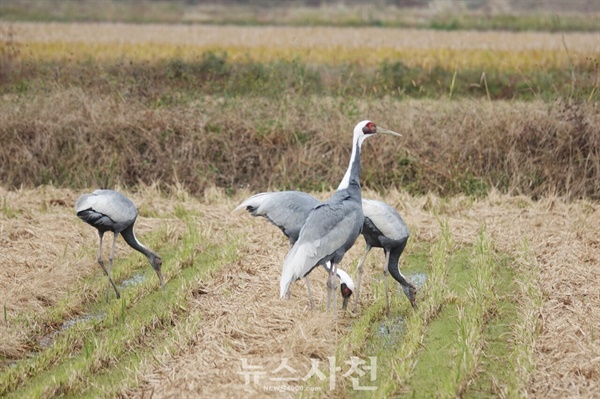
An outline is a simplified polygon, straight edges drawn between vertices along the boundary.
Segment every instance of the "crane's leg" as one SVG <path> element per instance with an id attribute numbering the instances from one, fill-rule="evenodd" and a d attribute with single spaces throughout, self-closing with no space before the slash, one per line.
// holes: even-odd
<path id="1" fill-rule="evenodd" d="M 335 267 L 333 278 L 334 276 L 333 293 L 333 303 L 334 315 L 334 319 L 337 319 L 337 288 L 336 290 L 337 283 L 337 264 L 335 264 L 334 269 Z"/>
<path id="2" fill-rule="evenodd" d="M 108 301 L 109 292 L 110 288 L 109 283 L 112 284 L 113 287 L 116 293 L 117 298 L 120 298 L 120 294 L 117 287 L 113 281 L 111 277 L 111 274 L 113 265 L 114 253 L 117 239 L 119 235 L 120 234 L 116 233 L 115 232 L 109 260 L 108 276 L 109 282 L 108 284 L 107 282 L 107 303 Z"/>
<path id="3" fill-rule="evenodd" d="M 366 252 L 360 262 L 358 268 L 358 278 L 355 295 L 354 310 L 356 313 L 358 303 L 358 299 L 360 290 L 361 281 L 363 270 L 363 265 L 369 252 L 371 248 L 371 247 L 368 243 L 366 247 Z"/>
<path id="4" fill-rule="evenodd" d="M 314 311 L 314 305 L 312 297 L 312 295 L 309 278 L 308 275 L 305 278 L 306 285 L 308 293 L 311 309 L 312 310 Z"/>
<path id="5" fill-rule="evenodd" d="M 291 298 L 291 283 L 289 287 L 288 286 L 287 296 L 287 300 L 290 300 Z M 292 249 L 293 245 L 290 238 L 290 250 Z"/>
<path id="6" fill-rule="evenodd" d="M 333 265 L 330 265 L 328 278 L 327 283 L 327 309 L 329 310 L 331 306 L 332 292 L 332 288 L 334 285 L 333 278 L 334 274 L 333 273 Z"/>
<path id="7" fill-rule="evenodd" d="M 389 262 L 390 252 L 386 251 L 386 262 L 385 264 L 383 273 L 384 277 L 385 288 L 386 294 L 386 315 L 389 316 L 390 312 L 389 296 L 388 277 L 388 266 Z"/>
<path id="8" fill-rule="evenodd" d="M 327 302 L 327 309 L 330 309 L 331 307 L 332 296 L 334 296 L 336 292 L 337 272 L 337 265 L 331 262 L 329 270 L 329 274 L 327 284 L 327 289 L 328 287 L 327 293 L 328 297 Z M 335 296 L 334 299 L 335 301 Z"/>
<path id="9" fill-rule="evenodd" d="M 102 248 L 103 238 L 104 232 L 98 231 L 99 237 L 99 247 L 98 256 L 97 260 L 104 272 L 107 276 L 109 280 L 107 284 L 107 304 L 108 302 L 108 288 L 109 288 L 108 284 L 111 282 L 116 291 L 117 290 L 117 297 L 119 298 L 120 296 L 117 289 L 112 280 L 110 276 L 110 271 L 106 269 L 104 262 L 102 258 Z M 111 258 L 112 260 L 112 256 L 111 254 Z"/>
<path id="10" fill-rule="evenodd" d="M 334 315 L 334 319 L 337 319 L 337 264 L 332 262 L 332 272 L 333 270 L 332 277 L 332 283 L 333 303 Z"/>

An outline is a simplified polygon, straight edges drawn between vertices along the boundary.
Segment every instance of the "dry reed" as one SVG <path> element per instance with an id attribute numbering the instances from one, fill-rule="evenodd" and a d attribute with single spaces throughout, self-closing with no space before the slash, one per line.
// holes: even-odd
<path id="1" fill-rule="evenodd" d="M 593 104 L 454 101 L 450 102 L 389 100 L 352 102 L 358 116 L 348 119 L 346 102 L 335 98 L 312 98 L 308 101 L 290 98 L 279 101 L 264 99 L 216 99 L 208 96 L 186 105 L 168 108 L 150 109 L 139 103 L 124 103 L 112 96 L 95 96 L 80 89 L 73 89 L 34 99 L 20 99 L 0 104 L 0 180 L 10 186 L 31 186 L 50 183 L 71 187 L 110 186 L 118 182 L 128 185 L 158 181 L 173 185 L 179 182 L 195 194 L 216 185 L 230 192 L 246 187 L 262 190 L 274 188 L 326 189 L 342 175 L 348 159 L 349 148 L 338 143 L 346 143 L 355 123 L 365 117 L 404 134 L 402 139 L 377 138 L 365 144 L 363 178 L 366 186 L 377 189 L 393 186 L 403 187 L 414 193 L 434 192 L 445 195 L 460 193 L 483 196 L 492 186 L 506 192 L 538 197 L 555 194 L 600 199 L 600 114 Z"/>

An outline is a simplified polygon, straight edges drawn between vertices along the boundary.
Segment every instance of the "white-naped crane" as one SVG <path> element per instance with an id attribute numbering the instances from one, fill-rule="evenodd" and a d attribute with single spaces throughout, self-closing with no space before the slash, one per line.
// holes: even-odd
<path id="1" fill-rule="evenodd" d="M 306 193 L 298 191 L 283 191 L 281 192 L 265 192 L 256 194 L 243 201 L 234 211 L 245 209 L 253 216 L 257 217 L 259 216 L 263 217 L 279 228 L 288 239 L 291 247 L 297 241 L 300 231 L 310 212 L 316 206 L 322 204 L 319 200 Z M 340 280 L 340 288 L 343 299 L 344 297 L 343 308 L 345 309 L 349 298 L 354 290 L 354 283 L 351 277 L 338 267 L 337 275 Z M 310 285 L 309 277 L 306 274 L 305 279 L 308 292 L 311 309 L 314 309 L 314 305 Z M 323 265 L 329 275 L 330 269 L 330 262 Z M 288 296 L 290 292 L 288 289 Z"/>
<path id="2" fill-rule="evenodd" d="M 390 307 L 389 304 L 388 283 L 387 274 L 389 272 L 395 280 L 401 284 L 404 292 L 413 307 L 416 308 L 415 298 L 416 288 L 401 272 L 399 266 L 399 259 L 406 246 L 409 236 L 409 230 L 399 214 L 393 207 L 381 201 L 368 199 L 363 198 L 362 203 L 364 215 L 365 215 L 362 234 L 366 242 L 366 252 L 359 264 L 358 269 L 358 281 L 356 289 L 356 297 L 354 307 L 355 311 L 357 307 L 364 262 L 371 248 L 383 248 L 386 258 L 386 262 L 384 266 L 384 277 L 386 293 L 386 313 L 389 314 Z"/>
<path id="3" fill-rule="evenodd" d="M 164 291 L 164 281 L 161 270 L 162 262 L 160 256 L 140 243 L 134 233 L 134 226 L 138 213 L 134 203 L 128 198 L 117 191 L 99 189 L 90 194 L 84 194 L 76 201 L 75 210 L 79 218 L 97 229 L 99 238 L 98 262 L 108 278 L 106 298 L 108 303 L 110 286 L 111 283 L 119 299 L 121 294 L 111 277 L 115 247 L 118 236 L 122 235 L 127 244 L 147 257 L 150 264 L 158 276 L 162 288 Z M 103 234 L 108 231 L 114 232 L 114 236 L 107 269 L 102 256 L 102 250 Z"/>
<path id="4" fill-rule="evenodd" d="M 416 308 L 415 298 L 416 288 L 401 272 L 399 266 L 399 259 L 406 245 L 409 235 L 408 229 L 402 218 L 393 207 L 381 201 L 363 198 L 362 202 L 364 221 L 362 232 L 366 243 L 366 252 L 359 263 L 358 270 L 359 275 L 356 290 L 347 291 L 343 281 L 341 286 L 343 298 L 355 294 L 354 310 L 356 311 L 364 262 L 371 248 L 383 248 L 386 258 L 386 262 L 384 266 L 384 275 L 386 286 L 386 299 L 387 313 L 389 313 L 389 304 L 387 280 L 387 271 L 401 285 L 412 306 Z M 280 229 L 293 245 L 298 238 L 301 227 L 312 209 L 321 204 L 319 200 L 306 193 L 298 191 L 283 191 L 281 192 L 266 192 L 253 195 L 241 203 L 235 210 L 246 209 L 253 217 L 262 216 Z M 309 278 L 307 274 L 305 280 L 310 293 Z"/>
<path id="5" fill-rule="evenodd" d="M 328 307 L 330 306 L 332 295 L 334 302 L 334 314 L 337 315 L 335 283 L 335 276 L 338 265 L 342 260 L 347 250 L 350 249 L 361 232 L 364 221 L 360 182 L 360 158 L 361 146 L 365 139 L 374 135 L 382 133 L 401 136 L 397 133 L 377 126 L 372 122 L 367 120 L 358 123 L 354 129 L 352 145 L 352 152 L 348 168 L 336 192 L 328 200 L 314 208 L 309 214 L 300 232 L 297 240 L 286 257 L 283 267 L 280 283 L 280 297 L 284 298 L 291 283 L 296 280 L 304 277 L 308 274 L 318 265 L 331 261 L 331 268 L 328 284 Z"/>
<path id="6" fill-rule="evenodd" d="M 300 231 L 312 209 L 321 204 L 321 201 L 306 193 L 299 191 L 283 191 L 279 192 L 264 192 L 256 194 L 243 201 L 240 205 L 235 208 L 234 212 L 245 208 L 253 217 L 262 216 L 278 227 L 289 240 L 290 246 L 294 245 L 298 238 Z"/>

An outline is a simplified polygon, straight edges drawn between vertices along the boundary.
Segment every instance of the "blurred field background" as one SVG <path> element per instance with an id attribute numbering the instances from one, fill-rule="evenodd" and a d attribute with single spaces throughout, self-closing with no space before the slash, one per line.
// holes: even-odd
<path id="1" fill-rule="evenodd" d="M 108 2 L 100 9 L 89 2 L 3 2 L 0 53 L 0 91 L 3 96 L 0 130 L 2 141 L 0 179 L 9 186 L 52 184 L 69 187 L 122 184 L 182 183 L 195 194 L 215 185 L 231 192 L 248 187 L 323 189 L 336 182 L 345 165 L 328 159 L 343 159 L 346 150 L 336 145 L 360 118 L 368 116 L 406 133 L 406 139 L 397 150 L 386 146 L 376 159 L 365 159 L 393 172 L 368 174 L 365 185 L 380 190 L 393 182 L 415 194 L 427 193 L 483 195 L 494 187 L 503 192 L 530 195 L 557 194 L 577 198 L 599 198 L 600 158 L 598 122 L 600 29 L 588 29 L 583 21 L 579 31 L 554 32 L 540 28 L 496 30 L 490 25 L 482 31 L 445 29 L 387 28 L 365 19 L 360 27 L 348 23 L 299 26 L 284 18 L 276 25 L 267 24 L 279 15 L 312 10 L 315 17 L 342 9 L 359 17 L 387 9 L 411 15 L 471 16 L 485 22 L 504 11 L 499 2 L 427 2 L 406 10 L 386 1 L 372 4 L 330 3 L 266 7 L 272 3 L 194 5 L 177 2 Z M 533 2 L 559 21 L 565 17 L 598 20 L 591 2 L 575 2 L 564 15 L 559 2 Z M 268 26 L 255 22 L 220 25 L 221 19 L 244 14 L 243 10 L 253 10 Z M 518 2 L 503 2 L 514 19 L 540 14 Z M 202 24 L 184 23 L 185 15 L 204 12 L 214 16 Z M 55 14 L 76 22 L 9 22 L 17 17 L 32 20 L 59 21 Z M 145 15 L 156 24 L 127 24 Z M 106 140 L 127 135 L 128 140 Z M 84 22 L 109 20 L 120 23 Z"/>
<path id="2" fill-rule="evenodd" d="M 0 259 L 7 265 L 0 279 L 0 397 L 165 397 L 182 396 L 245 397 L 285 396 L 244 382 L 238 372 L 242 356 L 275 369 L 283 357 L 301 370 L 309 359 L 377 355 L 380 361 L 376 397 L 593 397 L 600 386 L 598 332 L 600 328 L 598 201 L 600 197 L 600 8 L 594 0 L 351 1 L 116 1 L 9 0 L 0 2 Z M 350 154 L 349 135 L 356 123 L 366 118 L 404 135 L 400 139 L 374 138 L 363 145 L 362 183 L 368 197 L 383 199 L 400 210 L 412 233 L 402 264 L 404 273 L 428 275 L 415 313 L 397 291 L 390 319 L 383 315 L 380 251 L 369 256 L 359 311 L 335 323 L 322 311 L 309 312 L 301 283 L 294 285 L 292 302 L 277 299 L 277 281 L 288 244 L 273 225 L 229 212 L 244 198 L 258 191 L 299 189 L 326 199 L 342 177 Z M 132 197 L 140 210 L 138 237 L 164 257 L 168 292 L 160 294 L 146 261 L 119 242 L 113 279 L 124 288 L 124 300 L 104 303 L 105 280 L 95 260 L 96 234 L 73 215 L 72 206 L 79 193 L 99 187 L 118 188 Z M 333 393 L 313 380 L 299 385 L 341 398 L 362 397 L 346 379 Z M 343 263 L 352 276 L 363 249 L 361 237 Z M 314 280 L 317 299 L 324 297 L 324 285 L 318 276 Z M 306 391 L 298 397 L 317 397 Z"/>

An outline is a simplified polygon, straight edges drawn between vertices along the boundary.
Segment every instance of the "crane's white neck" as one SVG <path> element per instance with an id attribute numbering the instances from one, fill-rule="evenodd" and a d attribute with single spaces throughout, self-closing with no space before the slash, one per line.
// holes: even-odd
<path id="1" fill-rule="evenodd" d="M 366 137 L 360 133 L 359 134 L 355 131 L 351 156 L 350 160 L 349 165 L 344 176 L 337 189 L 338 191 L 340 190 L 347 189 L 352 181 L 359 183 L 360 165 L 360 157 L 361 147 L 362 143 Z"/>
<path id="2" fill-rule="evenodd" d="M 355 286 L 353 281 L 349 274 L 347 273 L 343 270 L 338 267 L 336 270 L 337 277 L 340 279 L 341 283 L 345 283 L 350 290 L 354 291 Z M 328 272 L 331 272 L 331 266 L 332 268 L 331 262 L 326 262 L 326 263 L 322 265 Z"/>

